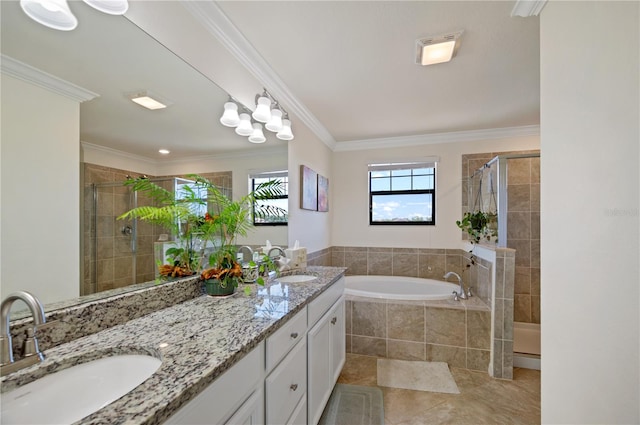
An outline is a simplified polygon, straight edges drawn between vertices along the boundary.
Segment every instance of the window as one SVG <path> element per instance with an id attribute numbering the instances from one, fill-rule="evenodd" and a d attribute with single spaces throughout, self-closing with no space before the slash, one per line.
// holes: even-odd
<path id="1" fill-rule="evenodd" d="M 266 206 L 268 205 L 281 208 L 288 212 L 288 171 L 282 171 L 264 172 L 250 175 L 250 190 L 254 191 L 260 184 L 265 183 L 271 180 L 280 180 L 283 185 L 284 191 L 283 195 L 263 200 L 258 200 L 254 205 L 254 212 L 256 204 Z M 288 214 L 281 216 L 272 216 L 256 217 L 254 213 L 253 218 L 253 223 L 255 226 L 276 225 L 287 225 L 288 219 Z"/>
<path id="2" fill-rule="evenodd" d="M 435 176 L 436 166 L 435 161 L 415 163 L 403 163 L 369 164 L 369 221 L 371 225 L 435 225 Z"/>

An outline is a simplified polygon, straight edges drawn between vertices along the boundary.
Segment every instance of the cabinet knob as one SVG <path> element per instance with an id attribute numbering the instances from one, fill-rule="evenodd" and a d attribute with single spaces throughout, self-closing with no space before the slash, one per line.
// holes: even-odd
<path id="1" fill-rule="evenodd" d="M 335 325 L 337 321 L 337 317 L 333 317 L 331 321 L 331 324 L 334 325 Z"/>
<path id="2" fill-rule="evenodd" d="M 290 337 L 293 339 L 297 338 L 299 334 L 296 332 L 292 332 L 294 333 L 291 333 Z"/>
<path id="3" fill-rule="evenodd" d="M 290 387 L 290 388 L 292 391 L 296 391 L 298 387 L 298 384 L 292 384 Z"/>

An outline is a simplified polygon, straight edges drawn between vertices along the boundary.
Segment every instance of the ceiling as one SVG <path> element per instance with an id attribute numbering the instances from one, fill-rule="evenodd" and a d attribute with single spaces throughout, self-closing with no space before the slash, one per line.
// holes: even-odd
<path id="1" fill-rule="evenodd" d="M 410 138 L 418 136 L 539 125 L 539 18 L 510 18 L 513 1 L 388 1 L 268 1 L 229 1 L 212 4 L 235 33 L 228 35 L 236 47 L 235 57 L 254 58 L 252 73 L 291 112 L 294 129 L 304 123 L 333 150 L 351 144 L 364 148 L 380 140 Z M 80 2 L 69 2 L 81 25 L 72 32 L 52 31 L 29 20 L 21 11 L 17 1 L 2 1 L 2 52 L 100 94 L 97 98 L 81 105 L 81 135 L 82 141 L 158 160 L 158 148 L 171 149 L 173 159 L 287 145 L 271 136 L 265 145 L 253 145 L 218 123 L 226 93 L 154 40 L 123 18 L 101 14 Z M 415 39 L 464 29 L 457 56 L 449 63 L 423 67 L 415 64 Z M 150 112 L 128 101 L 124 93 L 146 88 L 172 101 L 173 105 L 162 111 Z M 206 19 L 193 18 L 206 27 Z"/>
<path id="2" fill-rule="evenodd" d="M 516 2 L 506 1 L 296 1 L 288 2 L 226 1 L 217 4 L 283 82 L 290 93 L 312 113 L 337 143 L 403 136 L 539 125 L 539 21 L 537 17 L 529 18 L 509 17 Z M 440 35 L 464 29 L 457 56 L 449 63 L 423 67 L 415 64 L 415 40 L 422 37 Z"/>

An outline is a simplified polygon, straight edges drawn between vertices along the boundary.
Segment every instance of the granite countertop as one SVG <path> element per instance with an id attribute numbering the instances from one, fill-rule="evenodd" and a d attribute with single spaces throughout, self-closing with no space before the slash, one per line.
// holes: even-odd
<path id="1" fill-rule="evenodd" d="M 162 422 L 206 387 L 344 274 L 346 268 L 326 267 L 308 267 L 306 274 L 318 275 L 318 279 L 308 282 L 284 284 L 275 279 L 263 286 L 249 285 L 252 290 L 250 295 L 244 294 L 244 284 L 233 295 L 225 297 L 201 296 L 45 351 L 46 359 L 41 364 L 27 368 L 3 378 L 3 391 L 7 391 L 51 372 L 108 355 L 142 353 L 153 355 L 163 360 L 161 366 L 150 378 L 123 397 L 78 422 L 84 424 L 156 424 Z"/>

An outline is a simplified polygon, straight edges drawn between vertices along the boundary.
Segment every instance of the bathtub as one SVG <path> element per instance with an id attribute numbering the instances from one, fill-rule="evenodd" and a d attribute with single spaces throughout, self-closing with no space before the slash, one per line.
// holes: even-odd
<path id="1" fill-rule="evenodd" d="M 443 300 L 452 298 L 452 292 L 459 289 L 459 285 L 437 280 L 396 276 L 355 275 L 351 276 L 345 276 L 345 294 L 349 295 L 373 298 L 379 298 L 391 300 Z"/>

